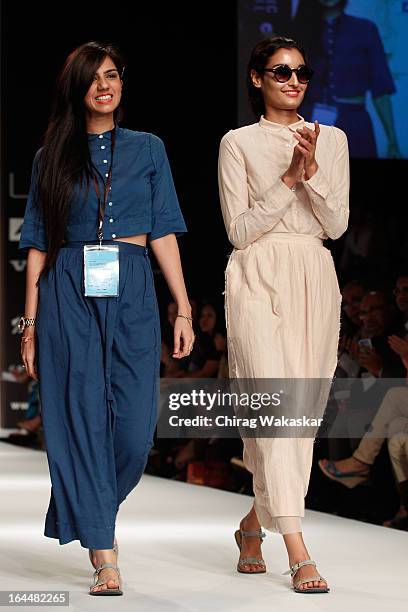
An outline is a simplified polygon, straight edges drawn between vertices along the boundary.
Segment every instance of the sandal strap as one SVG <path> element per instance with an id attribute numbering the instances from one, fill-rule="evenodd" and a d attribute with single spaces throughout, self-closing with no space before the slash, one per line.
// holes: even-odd
<path id="1" fill-rule="evenodd" d="M 342 472 L 338 470 L 336 466 L 334 461 L 328 461 L 328 463 L 324 466 L 329 473 L 333 476 L 338 478 L 361 477 L 369 477 L 370 473 L 369 469 L 363 470 L 351 470 L 347 472 Z M 366 467 L 369 467 L 368 463 Z"/>
<path id="2" fill-rule="evenodd" d="M 289 570 L 282 574 L 289 574 L 290 572 L 292 579 L 294 576 L 301 567 L 308 565 L 312 565 L 316 567 L 316 562 L 310 559 L 306 559 L 308 560 L 301 561 L 291 566 Z M 310 582 L 317 581 L 327 582 L 325 578 L 321 575 L 316 572 L 313 576 L 295 581 L 293 581 L 294 588 L 298 588 L 302 584 Z"/>
<path id="3" fill-rule="evenodd" d="M 261 559 L 253 557 L 244 557 L 239 560 L 238 564 L 241 565 L 254 564 L 258 565 L 265 566 L 265 563 L 263 559 Z"/>
<path id="4" fill-rule="evenodd" d="M 97 567 L 94 573 L 95 574 L 99 574 L 101 570 L 108 568 L 111 568 L 115 570 L 120 574 L 120 572 L 119 567 L 113 564 L 114 563 L 106 562 L 108 563 L 104 563 Z"/>
<path id="5" fill-rule="evenodd" d="M 282 576 L 283 575 L 291 574 L 292 578 L 294 576 L 300 567 L 307 565 L 312 565 L 316 566 L 316 562 L 310 559 L 306 559 L 308 560 L 301 561 L 297 563 L 290 567 L 291 568 L 287 571 L 283 572 Z"/>
<path id="6" fill-rule="evenodd" d="M 241 536 L 246 537 L 253 537 L 257 536 L 257 537 L 261 538 L 261 540 L 265 538 L 267 536 L 266 535 L 262 530 L 262 529 L 251 531 L 245 531 L 240 529 Z"/>

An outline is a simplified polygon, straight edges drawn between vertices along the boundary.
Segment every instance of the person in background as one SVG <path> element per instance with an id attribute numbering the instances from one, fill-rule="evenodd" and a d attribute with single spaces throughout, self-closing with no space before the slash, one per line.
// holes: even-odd
<path id="1" fill-rule="evenodd" d="M 42 423 L 41 414 L 41 405 L 39 391 L 39 386 L 38 381 L 33 380 L 32 379 L 28 389 L 29 393 L 28 398 L 28 404 L 29 404 L 25 419 L 21 421 L 17 422 L 17 426 L 21 429 L 23 429 L 29 432 L 34 432 L 38 430 Z"/>
<path id="2" fill-rule="evenodd" d="M 393 342 L 401 340 L 404 334 L 398 321 L 395 308 L 387 294 L 382 291 L 369 291 L 364 295 L 360 307 L 361 329 L 343 347 L 343 352 L 339 360 L 340 368 L 344 360 L 344 356 L 349 355 L 349 373 L 353 365 L 353 371 L 348 375 L 351 379 L 349 389 L 349 398 L 337 413 L 331 429 L 328 441 L 329 457 L 336 460 L 346 457 L 357 448 L 364 433 L 374 417 L 388 388 L 393 386 L 389 379 L 404 378 L 406 374 L 404 365 L 399 354 L 393 347 Z M 339 382 L 335 387 L 340 388 Z"/>
<path id="3" fill-rule="evenodd" d="M 361 326 L 360 311 L 361 302 L 366 292 L 366 289 L 363 283 L 359 280 L 354 279 L 345 284 L 342 289 L 342 309 L 345 315 L 342 320 L 341 338 L 345 339 L 352 338 Z"/>
<path id="4" fill-rule="evenodd" d="M 367 19 L 348 15 L 345 11 L 348 0 L 300 0 L 292 26 L 293 37 L 301 37 L 310 60 L 316 72 L 316 77 L 311 85 L 307 100 L 302 106 L 302 112 L 309 121 L 325 117 L 327 122 L 344 130 L 348 137 L 350 157 L 377 157 L 378 153 L 372 121 L 366 107 L 367 92 L 371 93 L 375 109 L 383 127 L 388 141 L 387 157 L 394 158 L 401 157 L 394 123 L 391 98 L 396 89 L 378 29 L 375 23 Z"/>
<path id="5" fill-rule="evenodd" d="M 351 456 L 335 461 L 324 458 L 318 461 L 318 465 L 324 474 L 329 478 L 350 488 L 368 480 L 370 475 L 370 469 L 379 453 L 385 440 L 387 440 L 388 449 L 401 502 L 397 514 L 391 519 L 384 522 L 384 526 L 393 527 L 408 530 L 408 388 L 396 386 L 388 390 L 371 424 L 369 432 L 365 434 L 356 449 Z M 392 335 L 389 340 L 392 348 L 401 359 L 406 371 L 406 380 L 408 384 L 408 339 Z"/>
<path id="6" fill-rule="evenodd" d="M 403 323 L 404 329 L 408 332 L 408 273 L 404 272 L 405 273 L 401 273 L 397 276 L 395 286 L 393 290 L 397 307 L 401 313 L 403 319 Z"/>
<path id="7" fill-rule="evenodd" d="M 221 379 L 228 379 L 229 377 L 228 355 L 227 346 L 227 340 L 225 335 L 220 334 L 215 337 L 215 343 L 216 349 L 221 356 L 220 359 L 217 377 Z"/>

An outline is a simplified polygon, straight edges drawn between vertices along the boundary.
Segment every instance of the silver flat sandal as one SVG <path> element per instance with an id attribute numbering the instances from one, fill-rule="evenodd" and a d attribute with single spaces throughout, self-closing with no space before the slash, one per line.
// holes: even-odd
<path id="1" fill-rule="evenodd" d="M 94 582 L 90 587 L 89 594 L 97 596 L 114 595 L 123 595 L 122 586 L 122 582 L 119 567 L 114 565 L 113 563 L 103 563 L 96 569 L 93 575 Z M 101 585 L 106 583 L 106 581 L 99 582 L 98 578 L 101 570 L 106 568 L 111 568 L 117 570 L 118 576 L 119 586 L 115 588 L 108 588 L 95 591 L 90 590 L 94 587 Z"/>
<path id="2" fill-rule="evenodd" d="M 318 581 L 323 581 L 327 583 L 326 579 L 322 576 L 317 573 L 315 575 L 309 578 L 305 579 L 300 579 L 293 582 L 293 587 L 295 592 L 300 593 L 327 593 L 331 590 L 327 587 L 313 587 L 302 589 L 297 588 L 302 584 L 309 582 Z M 289 570 L 282 573 L 282 575 L 286 575 L 290 573 L 292 578 L 296 573 L 300 567 L 307 565 L 314 565 L 316 568 L 316 562 L 310 559 L 306 559 L 308 560 L 301 561 L 291 566 Z"/>
<path id="3" fill-rule="evenodd" d="M 257 574 L 266 572 L 266 568 L 264 560 L 262 558 L 250 557 L 245 557 L 240 559 L 237 565 L 237 571 L 241 573 L 250 574 Z M 261 529 L 253 531 L 246 531 L 239 529 L 234 532 L 235 540 L 240 551 L 241 551 L 242 537 L 259 537 L 262 543 L 263 538 L 267 536 Z M 245 570 L 241 567 L 248 564 L 257 565 L 261 568 L 259 570 L 251 571 Z"/>

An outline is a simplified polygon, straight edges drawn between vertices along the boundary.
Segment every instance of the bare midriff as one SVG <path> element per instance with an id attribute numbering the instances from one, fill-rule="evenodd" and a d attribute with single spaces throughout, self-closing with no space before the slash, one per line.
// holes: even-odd
<path id="1" fill-rule="evenodd" d="M 123 241 L 124 242 L 128 242 L 142 246 L 146 246 L 146 239 L 147 235 L 145 232 L 144 234 L 140 234 L 132 236 L 120 237 L 113 238 L 113 240 Z"/>

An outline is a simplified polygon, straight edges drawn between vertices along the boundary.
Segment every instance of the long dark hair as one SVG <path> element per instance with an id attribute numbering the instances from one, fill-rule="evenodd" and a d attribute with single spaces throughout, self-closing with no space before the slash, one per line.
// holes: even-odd
<path id="1" fill-rule="evenodd" d="M 249 101 L 252 109 L 257 119 L 259 119 L 261 115 L 265 113 L 265 106 L 262 91 L 253 84 L 250 71 L 255 70 L 258 74 L 262 74 L 263 69 L 265 68 L 269 59 L 278 49 L 283 48 L 287 49 L 296 48 L 303 56 L 305 63 L 307 63 L 304 48 L 294 40 L 283 36 L 275 36 L 271 38 L 267 38 L 259 42 L 252 50 L 248 64 L 247 69 L 246 81 Z"/>
<path id="2" fill-rule="evenodd" d="M 95 41 L 90 41 L 74 49 L 68 56 L 57 78 L 51 114 L 44 137 L 43 145 L 40 152 L 35 197 L 35 203 L 40 207 L 48 243 L 48 251 L 41 274 L 48 274 L 56 259 L 63 240 L 74 191 L 78 184 L 82 186 L 86 178 L 87 194 L 89 186 L 91 162 L 88 144 L 84 100 L 98 68 L 107 56 L 111 58 L 121 76 L 125 65 L 123 56 L 115 46 L 109 43 L 105 44 Z M 122 109 L 120 105 L 114 111 L 115 124 L 122 119 Z"/>

